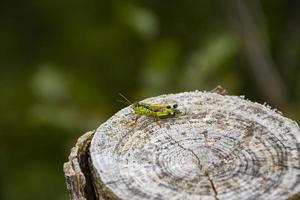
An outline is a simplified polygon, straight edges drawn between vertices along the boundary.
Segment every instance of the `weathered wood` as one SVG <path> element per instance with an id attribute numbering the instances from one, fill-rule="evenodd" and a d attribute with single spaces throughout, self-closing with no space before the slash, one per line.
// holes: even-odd
<path id="1" fill-rule="evenodd" d="M 75 200 L 95 200 L 97 199 L 91 182 L 89 165 L 88 164 L 89 154 L 88 149 L 90 145 L 91 140 L 95 132 L 91 131 L 92 132 L 88 132 L 79 138 L 77 142 L 75 147 L 73 147 L 69 156 L 69 161 L 65 163 L 63 167 L 66 179 L 67 187 L 70 195 L 70 199 Z"/>
<path id="2" fill-rule="evenodd" d="M 98 195 L 108 199 L 213 199 L 286 199 L 300 192 L 300 131 L 298 125 L 267 106 L 245 100 L 241 97 L 233 96 L 225 96 L 214 93 L 196 92 L 165 95 L 144 100 L 143 102 L 154 103 L 165 103 L 178 102 L 178 107 L 183 113 L 180 117 L 161 120 L 161 127 L 151 118 L 143 116 L 134 124 L 135 117 L 130 107 L 124 108 L 99 127 L 96 132 L 91 143 L 91 165 L 95 190 Z"/>

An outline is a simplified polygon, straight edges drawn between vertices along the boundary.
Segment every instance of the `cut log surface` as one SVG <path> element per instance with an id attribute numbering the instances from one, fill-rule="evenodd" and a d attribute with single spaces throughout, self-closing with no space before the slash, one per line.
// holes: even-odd
<path id="1" fill-rule="evenodd" d="M 143 103 L 151 103 L 178 104 L 178 109 L 183 113 L 178 117 L 162 119 L 158 125 L 154 118 L 144 116 L 140 117 L 135 124 L 136 116 L 133 112 L 131 106 L 122 109 L 97 129 L 91 143 L 90 149 L 92 176 L 95 191 L 98 198 L 111 199 L 137 200 L 144 199 L 185 199 L 219 200 L 236 199 L 286 199 L 297 195 L 300 191 L 300 131 L 297 123 L 283 116 L 277 111 L 267 106 L 245 100 L 243 97 L 222 95 L 214 93 L 194 91 L 175 94 L 164 95 L 144 100 Z"/>

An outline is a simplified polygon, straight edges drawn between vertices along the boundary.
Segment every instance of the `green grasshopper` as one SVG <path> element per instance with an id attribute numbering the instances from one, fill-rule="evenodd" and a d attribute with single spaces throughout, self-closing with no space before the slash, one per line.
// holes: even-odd
<path id="1" fill-rule="evenodd" d="M 134 113 L 138 115 L 136 119 L 135 120 L 136 123 L 138 119 L 141 115 L 153 117 L 155 118 L 157 123 L 160 125 L 159 121 L 162 119 L 172 117 L 176 117 L 180 115 L 182 113 L 177 109 L 178 105 L 176 104 L 171 105 L 157 104 L 150 104 L 137 102 L 133 103 L 120 93 L 118 94 L 126 101 L 118 100 L 121 102 L 125 103 L 129 105 L 132 105 Z"/>

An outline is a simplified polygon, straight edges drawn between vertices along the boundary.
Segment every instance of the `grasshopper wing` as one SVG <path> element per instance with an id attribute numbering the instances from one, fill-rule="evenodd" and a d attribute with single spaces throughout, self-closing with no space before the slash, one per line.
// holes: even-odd
<path id="1" fill-rule="evenodd" d="M 148 104 L 147 107 L 151 110 L 155 112 L 157 112 L 161 111 L 166 108 L 166 105 L 160 104 Z"/>

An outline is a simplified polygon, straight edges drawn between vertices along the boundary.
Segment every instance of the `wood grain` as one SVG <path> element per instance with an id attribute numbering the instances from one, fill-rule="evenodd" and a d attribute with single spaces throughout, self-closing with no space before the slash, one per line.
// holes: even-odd
<path id="1" fill-rule="evenodd" d="M 242 97 L 222 95 L 214 93 L 196 91 L 165 95 L 147 99 L 141 102 L 152 103 L 178 103 L 178 109 L 183 113 L 177 118 L 168 118 L 161 121 L 160 127 L 153 118 L 142 116 L 134 123 L 135 117 L 130 106 L 123 109 L 110 118 L 97 129 L 90 146 L 91 165 L 94 187 L 97 194 L 105 199 L 126 199 L 130 200 L 151 199 L 201 199 L 205 200 L 242 199 L 286 199 L 296 195 L 300 190 L 300 131 L 298 125 L 293 121 L 284 117 L 277 111 L 270 108 L 269 106 L 251 102 Z"/>
<path id="2" fill-rule="evenodd" d="M 95 199 L 101 200 L 100 196 L 97 198 L 91 181 L 90 172 L 88 161 L 89 157 L 89 153 L 88 149 L 90 145 L 91 140 L 95 132 L 91 131 L 83 135 L 79 138 L 76 144 L 72 149 L 68 159 L 68 162 L 64 163 L 64 167 L 63 168 L 66 180 L 67 188 L 70 195 L 70 199 L 75 200 L 97 200 Z"/>

